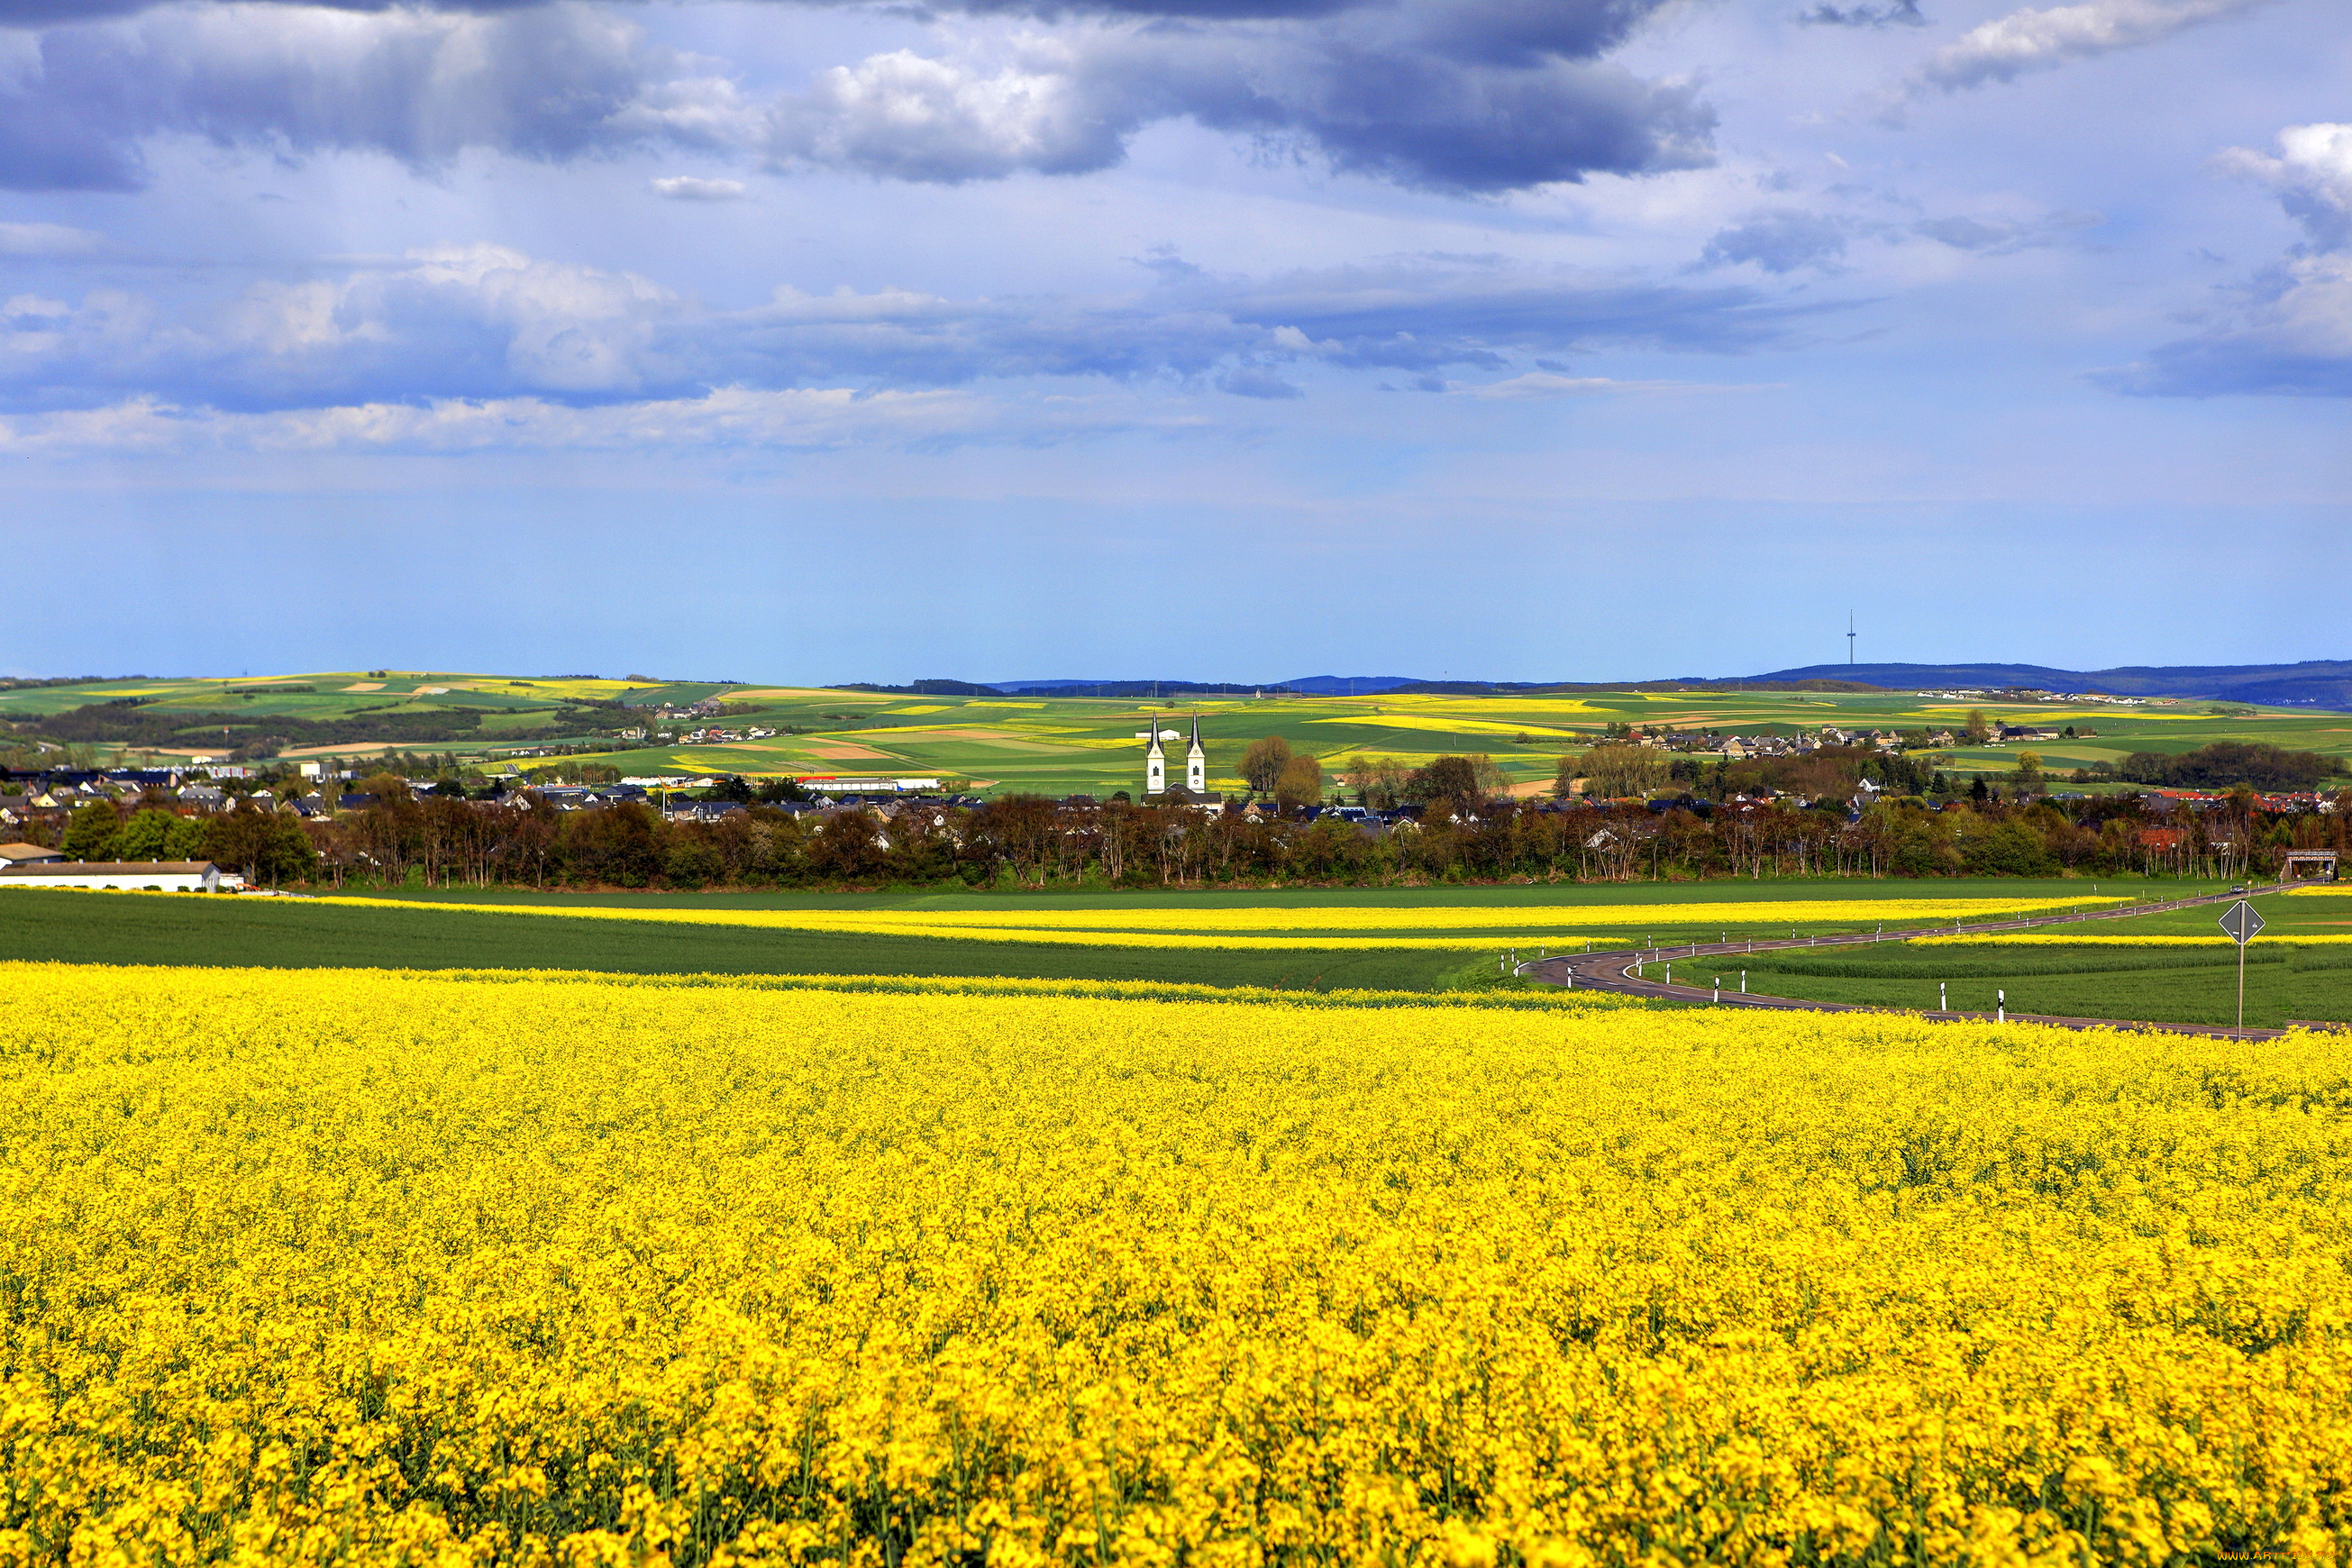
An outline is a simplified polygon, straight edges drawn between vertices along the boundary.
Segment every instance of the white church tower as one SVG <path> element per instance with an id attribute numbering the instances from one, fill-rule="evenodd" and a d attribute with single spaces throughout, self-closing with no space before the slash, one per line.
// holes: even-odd
<path id="1" fill-rule="evenodd" d="M 1187 755 L 1186 776 L 1186 788 L 1196 796 L 1205 796 L 1207 793 L 1205 777 L 1206 766 L 1205 752 L 1201 742 L 1199 719 L 1197 712 L 1193 718 L 1190 748 Z"/>
<path id="2" fill-rule="evenodd" d="M 1167 760 L 1160 738 L 1159 722 L 1155 713 L 1152 717 L 1146 759 L 1147 767 L 1146 795 L 1160 795 L 1166 791 Z"/>

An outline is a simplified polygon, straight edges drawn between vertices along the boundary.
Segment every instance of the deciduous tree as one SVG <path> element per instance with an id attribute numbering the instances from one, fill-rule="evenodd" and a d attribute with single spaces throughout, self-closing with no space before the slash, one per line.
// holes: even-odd
<path id="1" fill-rule="evenodd" d="M 1306 753 L 1289 757 L 1281 769 L 1274 785 L 1278 803 L 1286 809 L 1320 801 L 1323 784 L 1323 772 L 1318 759 Z"/>
<path id="2" fill-rule="evenodd" d="M 1252 790 L 1261 794 L 1275 790 L 1285 768 L 1292 759 L 1291 747 L 1282 737 L 1269 735 L 1252 742 L 1244 754 L 1241 768 L 1242 775 Z"/>
<path id="3" fill-rule="evenodd" d="M 116 858 L 117 843 L 124 823 L 114 802 L 100 799 L 82 805 L 72 811 L 61 846 L 62 852 L 70 859 L 91 861 L 111 860 Z"/>

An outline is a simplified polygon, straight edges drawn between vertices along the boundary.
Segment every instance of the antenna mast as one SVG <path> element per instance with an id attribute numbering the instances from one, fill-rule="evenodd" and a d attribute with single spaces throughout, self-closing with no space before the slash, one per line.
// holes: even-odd
<path id="1" fill-rule="evenodd" d="M 1853 615 L 1850 611 L 1849 625 L 1849 663 L 1851 668 L 1855 664 L 1854 641 L 1856 635 Z"/>

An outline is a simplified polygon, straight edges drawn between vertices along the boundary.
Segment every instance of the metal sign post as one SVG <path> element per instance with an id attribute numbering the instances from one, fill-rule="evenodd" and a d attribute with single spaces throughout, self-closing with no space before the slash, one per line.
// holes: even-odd
<path id="1" fill-rule="evenodd" d="M 2243 1027 L 2243 993 L 2245 953 L 2247 944 L 2265 925 L 2263 919 L 2249 901 L 2241 900 L 2231 906 L 2221 917 L 2219 923 L 2236 943 L 2238 950 L 2238 980 L 2237 1026 Z"/>

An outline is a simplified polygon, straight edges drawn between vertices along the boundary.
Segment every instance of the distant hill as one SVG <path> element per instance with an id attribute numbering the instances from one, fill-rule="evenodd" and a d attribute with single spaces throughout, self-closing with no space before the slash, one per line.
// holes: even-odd
<path id="1" fill-rule="evenodd" d="M 1315 695 L 1375 695 L 1421 684 L 1420 678 L 1391 676 L 1368 676 L 1339 677 L 1327 675 L 1295 679 L 1282 683 L 1288 689 Z"/>
<path id="2" fill-rule="evenodd" d="M 2100 691 L 2116 695 L 2200 697 L 2253 703 L 2352 709 L 2352 661 L 2309 661 L 2289 665 L 2136 667 L 2082 671 L 2021 664 L 1828 664 L 1776 671 L 1748 679 L 1758 681 L 1841 679 L 1903 689 L 2022 687 L 2062 692 Z"/>
<path id="3" fill-rule="evenodd" d="M 1171 679 L 1080 679 L 1058 678 L 1048 679 L 995 681 L 977 689 L 1012 696 L 1029 695 L 1136 699 L 1166 698 L 1177 693 L 1204 693 L 1232 695 L 1286 691 L 1291 689 L 1276 683 L 1217 682 Z"/>
<path id="4" fill-rule="evenodd" d="M 934 679 L 899 686 L 861 685 L 862 689 L 934 695 L 1089 696 L 1111 699 L 1171 699 L 1181 693 L 1234 695 L 1292 693 L 1365 697 L 1393 693 L 1438 697 L 1684 689 L 1845 691 L 2030 688 L 2063 693 L 2096 691 L 2121 696 L 2168 696 L 2352 710 L 2352 660 L 2243 666 L 2122 667 L 2088 672 L 2027 664 L 1824 664 L 1736 678 L 1691 677 L 1613 682 L 1433 680 L 1402 676 L 1313 676 L 1276 682 L 1222 682 L 1176 679 L 1041 679 L 971 682 Z"/>

